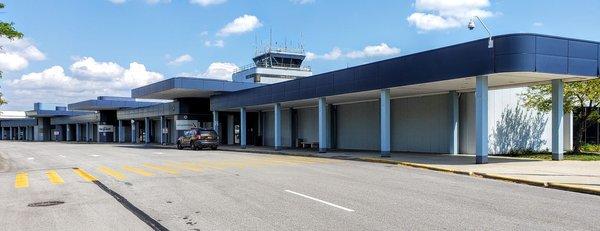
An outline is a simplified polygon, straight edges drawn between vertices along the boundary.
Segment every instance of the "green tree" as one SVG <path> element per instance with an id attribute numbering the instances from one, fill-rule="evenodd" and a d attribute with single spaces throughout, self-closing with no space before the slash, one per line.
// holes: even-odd
<path id="1" fill-rule="evenodd" d="M 600 106 L 600 79 L 595 79 L 586 81 L 565 83 L 564 90 L 564 109 L 565 113 L 572 112 L 574 117 L 574 121 L 578 123 L 575 127 L 574 138 L 574 152 L 579 153 L 583 144 L 583 135 L 585 131 L 591 124 L 600 122 L 600 115 L 596 109 Z M 547 112 L 551 111 L 552 102 L 551 97 L 552 88 L 550 84 L 545 85 L 538 85 L 529 87 L 527 91 L 522 94 L 526 107 L 536 109 L 540 111 Z"/>
<path id="2" fill-rule="evenodd" d="M 23 38 L 23 34 L 15 29 L 14 27 L 14 23 L 12 22 L 8 22 L 0 21 L 0 37 L 4 37 L 12 40 L 17 39 Z M 0 91 L 0 105 L 6 104 L 6 102 L 2 97 L 3 95 Z M 4 9 L 5 8 L 5 4 L 4 3 L 0 3 L 0 9 Z M 0 78 L 2 78 L 2 70 L 0 70 Z"/>

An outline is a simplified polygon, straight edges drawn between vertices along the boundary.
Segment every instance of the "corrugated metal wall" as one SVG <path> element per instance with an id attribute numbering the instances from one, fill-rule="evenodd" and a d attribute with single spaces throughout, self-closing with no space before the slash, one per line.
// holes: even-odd
<path id="1" fill-rule="evenodd" d="M 319 142 L 318 131 L 318 115 L 316 106 L 311 108 L 306 108 L 298 109 L 298 139 L 302 139 L 306 142 Z"/>
<path id="2" fill-rule="evenodd" d="M 398 99 L 391 100 L 391 114 L 392 118 L 391 125 L 391 145 L 392 151 L 423 152 L 432 153 L 447 153 L 449 149 L 450 133 L 449 97 L 447 94 L 439 95 Z"/>
<path id="3" fill-rule="evenodd" d="M 380 108 L 378 100 L 371 102 L 366 102 L 350 104 L 338 105 L 338 118 L 337 143 L 339 149 L 377 150 L 379 149 L 380 143 L 380 122 L 379 113 Z"/>

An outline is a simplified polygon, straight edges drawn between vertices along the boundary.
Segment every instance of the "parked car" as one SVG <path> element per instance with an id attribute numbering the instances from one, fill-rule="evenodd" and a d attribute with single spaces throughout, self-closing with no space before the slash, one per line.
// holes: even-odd
<path id="1" fill-rule="evenodd" d="M 176 144 L 178 149 L 180 150 L 186 147 L 190 147 L 193 150 L 199 150 L 205 148 L 210 148 L 213 150 L 217 150 L 219 143 L 219 137 L 215 130 L 209 129 L 197 128 L 193 128 L 184 132 L 183 136 L 179 137 Z"/>

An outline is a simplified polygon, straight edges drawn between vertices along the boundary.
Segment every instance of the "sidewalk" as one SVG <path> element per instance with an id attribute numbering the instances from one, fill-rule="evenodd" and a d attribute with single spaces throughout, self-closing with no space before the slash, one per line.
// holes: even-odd
<path id="1" fill-rule="evenodd" d="M 402 153 L 392 153 L 391 158 L 381 158 L 377 152 L 333 151 L 325 153 L 319 153 L 314 150 L 302 149 L 285 149 L 277 152 L 270 147 L 249 147 L 242 149 L 238 146 L 222 146 L 218 148 L 227 151 L 237 151 L 276 154 L 311 156 L 369 161 L 399 164 L 415 167 L 426 168 L 439 171 L 451 172 L 511 181 L 545 187 L 549 187 L 572 191 L 585 192 L 600 195 L 600 161 L 548 161 L 529 159 L 494 156 L 489 156 L 489 164 L 475 164 L 475 155 L 467 155 L 428 154 Z"/>

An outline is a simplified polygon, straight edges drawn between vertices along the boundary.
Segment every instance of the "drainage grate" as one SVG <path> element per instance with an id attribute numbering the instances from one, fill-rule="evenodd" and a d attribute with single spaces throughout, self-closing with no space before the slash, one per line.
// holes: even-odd
<path id="1" fill-rule="evenodd" d="M 60 201 L 47 201 L 43 202 L 39 202 L 33 203 L 28 204 L 28 207 L 44 207 L 57 205 L 65 203 L 66 202 Z"/>

